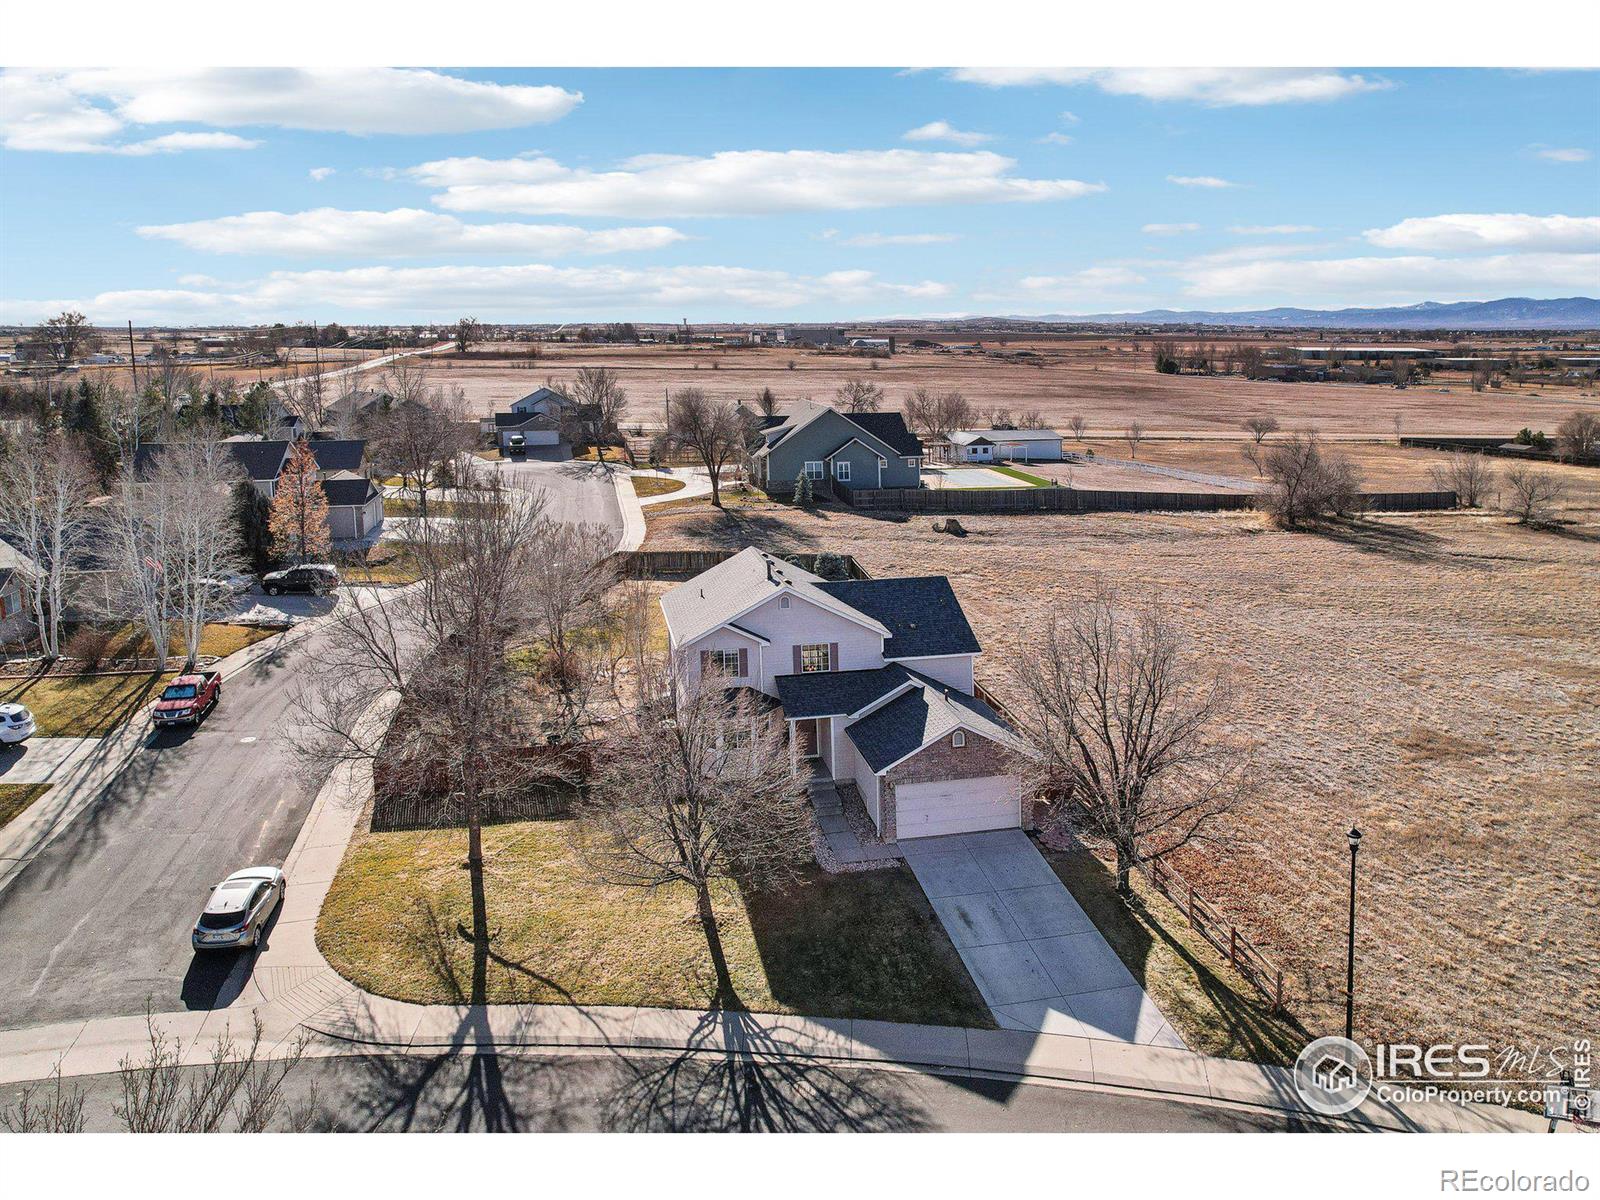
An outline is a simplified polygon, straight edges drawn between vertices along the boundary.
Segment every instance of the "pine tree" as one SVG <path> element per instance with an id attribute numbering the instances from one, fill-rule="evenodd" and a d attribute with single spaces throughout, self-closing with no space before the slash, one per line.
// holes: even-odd
<path id="1" fill-rule="evenodd" d="M 240 544 L 251 565 L 252 570 L 260 574 L 272 565 L 272 535 L 270 530 L 271 506 L 251 481 L 242 481 L 233 486 L 233 517 L 237 526 Z"/>
<path id="2" fill-rule="evenodd" d="M 316 461 L 305 441 L 296 443 L 277 483 L 270 510 L 269 525 L 274 550 L 278 557 L 296 563 L 326 560 L 331 550 L 328 501 L 320 480 Z"/>
<path id="3" fill-rule="evenodd" d="M 74 394 L 63 405 L 62 423 L 64 430 L 81 449 L 102 489 L 107 487 L 116 474 L 118 458 L 115 439 L 102 407 L 100 391 L 87 380 L 81 380 Z"/>
<path id="4" fill-rule="evenodd" d="M 796 478 L 794 490 L 794 498 L 796 503 L 802 506 L 808 505 L 812 498 L 812 488 L 809 476 L 803 471 Z"/>

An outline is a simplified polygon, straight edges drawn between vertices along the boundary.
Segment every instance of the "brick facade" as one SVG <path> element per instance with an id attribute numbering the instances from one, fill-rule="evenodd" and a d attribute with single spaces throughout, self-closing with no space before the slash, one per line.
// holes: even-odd
<path id="1" fill-rule="evenodd" d="M 952 745 L 952 735 L 948 734 L 893 768 L 880 778 L 880 830 L 885 841 L 894 841 L 897 836 L 897 813 L 895 791 L 898 785 L 966 779 L 1007 774 L 1014 770 L 1010 752 L 1005 746 L 966 730 L 966 745 L 958 749 Z"/>

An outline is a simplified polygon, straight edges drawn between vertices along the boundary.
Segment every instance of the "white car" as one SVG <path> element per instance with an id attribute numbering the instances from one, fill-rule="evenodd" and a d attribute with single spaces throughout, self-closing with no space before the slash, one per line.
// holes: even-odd
<path id="1" fill-rule="evenodd" d="M 235 872 L 214 888 L 192 932 L 191 943 L 195 951 L 237 949 L 258 944 L 264 927 L 282 900 L 285 888 L 285 878 L 281 869 L 269 866 L 257 866 Z"/>
<path id="2" fill-rule="evenodd" d="M 0 744 L 9 745 L 19 745 L 35 734 L 36 728 L 35 720 L 29 709 L 18 703 L 0 703 Z"/>
<path id="3" fill-rule="evenodd" d="M 220 596 L 237 596 L 249 591 L 255 586 L 255 581 L 251 576 L 244 574 L 229 574 L 202 580 L 202 584 Z"/>

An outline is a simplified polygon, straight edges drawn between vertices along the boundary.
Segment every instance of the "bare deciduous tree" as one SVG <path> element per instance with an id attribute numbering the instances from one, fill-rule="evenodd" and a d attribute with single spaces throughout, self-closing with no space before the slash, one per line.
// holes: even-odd
<path id="1" fill-rule="evenodd" d="M 545 519 L 543 495 L 510 487 L 498 476 L 468 479 L 458 499 L 458 516 L 448 523 L 416 522 L 408 531 L 406 544 L 421 572 L 417 585 L 380 601 L 357 598 L 341 609 L 326 631 L 321 670 L 300 695 L 298 752 L 318 772 L 341 763 L 382 763 L 387 788 L 437 806 L 442 820 L 453 815 L 466 826 L 472 925 L 458 929 L 473 951 L 469 1002 L 485 1002 L 491 946 L 482 826 L 491 804 L 529 785 L 529 766 L 514 755 L 536 744 L 539 719 L 525 679 L 507 658 L 508 642 L 534 626 L 537 600 L 534 567 Z M 371 718 L 383 700 L 400 695 L 402 707 L 392 724 Z M 554 762 L 540 769 L 548 775 L 561 770 Z"/>
<path id="2" fill-rule="evenodd" d="M 606 442 L 617 432 L 628 407 L 628 398 L 616 372 L 608 368 L 590 366 L 579 370 L 571 386 L 570 395 L 573 401 L 572 416 L 579 438 L 595 447 L 598 459 L 603 462 Z"/>
<path id="3" fill-rule="evenodd" d="M 0 529 L 31 563 L 18 580 L 20 591 L 27 597 L 44 656 L 52 660 L 60 655 L 60 624 L 74 557 L 90 538 L 92 519 L 88 503 L 96 491 L 90 466 L 75 445 L 60 434 L 33 433 L 11 448 L 0 462 Z"/>
<path id="4" fill-rule="evenodd" d="M 1360 479 L 1353 465 L 1347 458 L 1326 453 L 1316 434 L 1295 434 L 1276 444 L 1265 454 L 1264 469 L 1269 483 L 1263 497 L 1268 514 L 1282 528 L 1294 528 L 1307 520 L 1330 514 L 1344 515 L 1354 510 L 1360 502 Z"/>
<path id="5" fill-rule="evenodd" d="M 1137 448 L 1144 438 L 1145 432 L 1144 427 L 1138 422 L 1130 422 L 1125 428 L 1123 434 L 1123 440 L 1128 444 L 1131 457 L 1137 459 Z"/>
<path id="6" fill-rule="evenodd" d="M 1506 511 L 1517 518 L 1518 524 L 1531 525 L 1550 524 L 1555 519 L 1556 510 L 1567 494 L 1566 481 L 1554 472 L 1518 462 L 1507 468 L 1503 476 L 1504 490 L 1507 496 Z"/>
<path id="7" fill-rule="evenodd" d="M 1217 819 L 1234 808 L 1247 790 L 1252 761 L 1250 749 L 1218 738 L 1230 704 L 1221 674 L 1207 676 L 1189 659 L 1178 627 L 1158 607 L 1123 616 L 1115 592 L 1101 590 L 1091 602 L 1052 611 L 1041 630 L 1028 632 L 1030 654 L 1018 660 L 1017 675 L 1027 701 L 1019 718 L 1029 753 L 1028 769 L 1052 798 L 1054 819 L 1071 822 L 1081 814 L 1115 851 L 1118 892 L 1128 895 L 1131 870 L 1209 836 Z"/>
<path id="8" fill-rule="evenodd" d="M 1264 451 L 1261 446 L 1268 435 L 1279 430 L 1280 426 L 1276 418 L 1269 415 L 1258 415 L 1249 418 L 1242 424 L 1242 428 L 1250 433 L 1252 441 L 1243 448 L 1244 457 L 1253 465 L 1258 476 L 1262 473 Z"/>
<path id="9" fill-rule="evenodd" d="M 241 1044 L 225 1033 L 214 1039 L 207 1062 L 197 1067 L 186 1067 L 183 1043 L 160 1029 L 153 1016 L 147 1016 L 148 1046 L 142 1057 L 125 1056 L 119 1064 L 120 1100 L 113 1103 L 113 1111 L 128 1132 L 155 1133 L 265 1132 L 281 1114 L 290 1131 L 309 1130 L 316 1103 L 314 1088 L 305 1104 L 286 1109 L 283 1083 L 304 1058 L 306 1036 L 296 1037 L 281 1054 L 263 1046 L 263 1025 L 259 1015 L 254 1015 L 250 1042 Z"/>
<path id="10" fill-rule="evenodd" d="M 457 321 L 452 334 L 458 353 L 466 354 L 471 346 L 482 339 L 483 331 L 477 319 L 469 316 L 461 318 Z"/>
<path id="11" fill-rule="evenodd" d="M 1556 433 L 1558 453 L 1568 462 L 1587 462 L 1595 458 L 1600 444 L 1600 414 L 1581 410 L 1568 413 L 1559 424 Z"/>
<path id="12" fill-rule="evenodd" d="M 1018 415 L 1017 421 L 1019 429 L 1032 430 L 1039 430 L 1045 427 L 1044 417 L 1040 409 L 1031 409 L 1024 411 Z"/>
<path id="13" fill-rule="evenodd" d="M 616 579 L 610 558 L 616 539 L 614 531 L 603 525 L 541 522 L 536 531 L 528 569 L 534 638 L 546 653 L 544 677 L 552 684 L 561 702 L 567 741 L 579 737 L 588 694 L 600 661 L 586 658 L 579 632 L 598 623 L 607 590 Z"/>
<path id="14" fill-rule="evenodd" d="M 746 689 L 729 689 L 727 678 L 711 671 L 696 678 L 682 658 L 660 656 L 638 662 L 638 700 L 606 747 L 580 808 L 580 845 L 593 872 L 608 882 L 650 888 L 679 883 L 691 887 L 715 972 L 718 1007 L 736 1006 L 737 998 L 718 929 L 714 891 L 719 882 L 737 880 L 760 887 L 791 880 L 810 853 L 811 818 L 804 781 L 794 769 L 783 732 Z"/>
<path id="15" fill-rule="evenodd" d="M 884 399 L 884 391 L 879 385 L 863 379 L 853 379 L 847 381 L 836 390 L 835 395 L 838 407 L 843 411 L 848 413 L 877 412 Z"/>
<path id="16" fill-rule="evenodd" d="M 180 441 L 167 449 L 156 466 L 156 492 L 181 499 L 164 523 L 169 533 L 169 549 L 164 564 L 171 616 L 189 668 L 196 664 L 205 625 L 232 610 L 232 593 L 217 584 L 220 578 L 246 569 L 238 529 L 233 517 L 233 488 L 245 480 L 244 471 L 225 443 L 213 437 L 195 437 Z M 156 651 L 156 658 L 164 657 L 165 641 Z"/>
<path id="17" fill-rule="evenodd" d="M 945 437 L 957 430 L 970 427 L 975 419 L 972 405 L 960 393 L 952 391 L 936 393 L 926 388 L 917 388 L 908 396 L 904 404 L 904 416 L 908 424 L 923 437 L 931 441 Z"/>
<path id="18" fill-rule="evenodd" d="M 83 1131 L 86 1124 L 84 1113 L 85 1094 L 80 1086 L 64 1084 L 58 1060 L 47 1080 L 24 1084 L 18 1089 L 16 1103 L 0 1110 L 0 1128 L 15 1133 L 75 1133 Z"/>
<path id="19" fill-rule="evenodd" d="M 1080 414 L 1073 414 L 1068 421 L 1068 426 L 1076 441 L 1083 442 L 1087 427 L 1086 418 Z"/>
<path id="20" fill-rule="evenodd" d="M 455 460 L 469 448 L 464 396 L 460 388 L 423 391 L 415 379 L 404 382 L 415 398 L 409 403 L 396 403 L 375 423 L 370 440 L 373 458 L 380 468 L 400 477 L 403 489 L 417 489 L 419 517 L 427 518 L 430 487 L 456 475 Z"/>
<path id="21" fill-rule="evenodd" d="M 93 346 L 98 340 L 93 328 L 83 313 L 72 311 L 66 311 L 29 330 L 30 343 L 39 349 L 59 368 L 64 368 Z"/>
<path id="22" fill-rule="evenodd" d="M 734 402 L 708 399 L 698 388 L 685 388 L 671 395 L 671 414 L 667 434 L 672 446 L 688 448 L 699 457 L 709 476 L 712 505 L 721 507 L 720 473 L 727 464 L 737 461 L 744 452 L 751 430 L 747 415 Z"/>
<path id="23" fill-rule="evenodd" d="M 1435 488 L 1445 491 L 1453 491 L 1460 506 L 1475 508 L 1480 506 L 1493 484 L 1493 474 L 1484 455 L 1465 452 L 1450 453 L 1444 462 L 1430 467 L 1429 474 Z"/>

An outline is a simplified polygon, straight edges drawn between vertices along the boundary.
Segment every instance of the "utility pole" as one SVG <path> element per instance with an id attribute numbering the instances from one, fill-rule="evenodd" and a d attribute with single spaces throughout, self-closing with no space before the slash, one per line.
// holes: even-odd
<path id="1" fill-rule="evenodd" d="M 137 406 L 138 400 L 137 369 L 131 318 L 128 322 L 129 357 L 131 376 L 131 387 L 134 403 Z"/>

